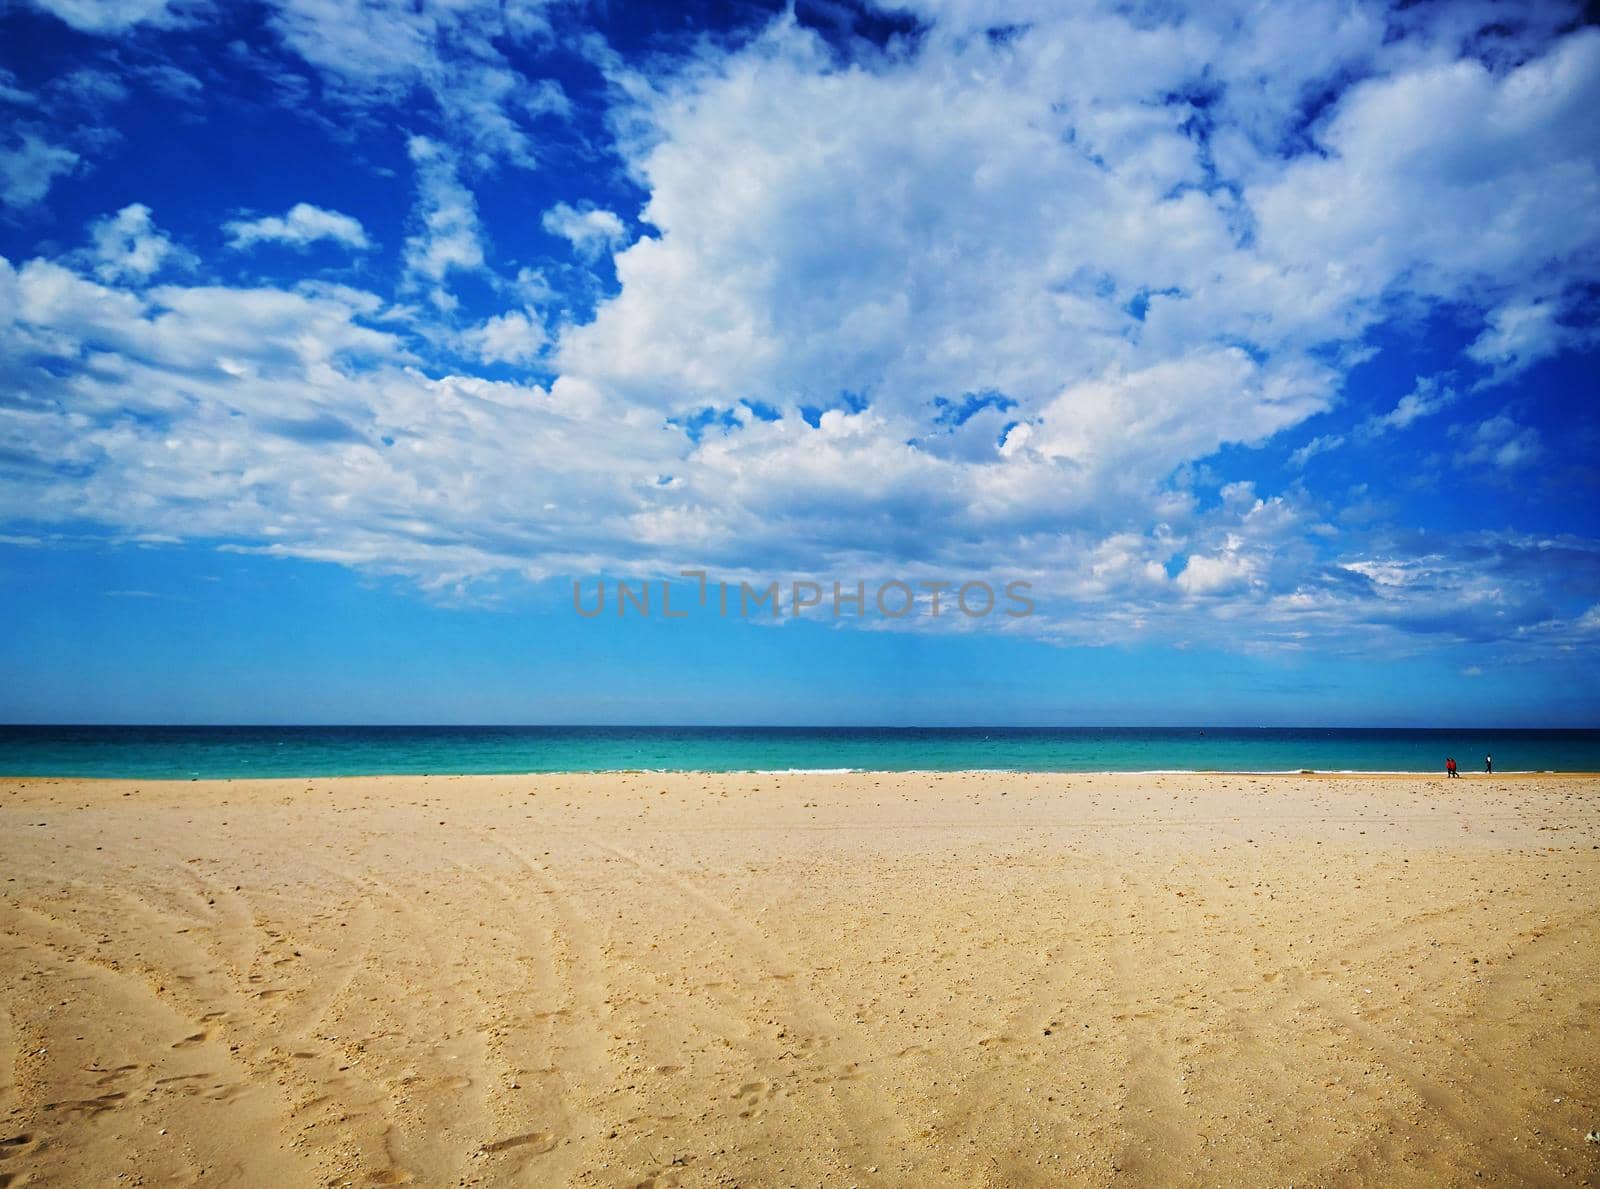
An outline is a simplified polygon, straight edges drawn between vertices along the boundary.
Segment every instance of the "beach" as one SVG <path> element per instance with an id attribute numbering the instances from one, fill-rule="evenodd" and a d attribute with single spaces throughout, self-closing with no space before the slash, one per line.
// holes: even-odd
<path id="1" fill-rule="evenodd" d="M 1600 1180 L 1600 989 L 1600 776 L 856 773 L 380 777 L 238 781 L 0 779 L 0 1184 L 421 1185 L 1527 1184 Z"/>

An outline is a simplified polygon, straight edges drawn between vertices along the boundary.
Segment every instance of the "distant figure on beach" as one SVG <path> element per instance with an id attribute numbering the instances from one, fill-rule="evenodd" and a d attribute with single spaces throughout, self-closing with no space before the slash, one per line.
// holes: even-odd
<path id="1" fill-rule="evenodd" d="M 1446 758 L 1446 769 L 1447 777 L 1458 777 L 1457 764 L 1454 758 Z"/>
<path id="2" fill-rule="evenodd" d="M 1485 772 L 1492 774 L 1493 769 L 1492 762 L 1492 755 L 1486 755 L 1485 760 Z"/>

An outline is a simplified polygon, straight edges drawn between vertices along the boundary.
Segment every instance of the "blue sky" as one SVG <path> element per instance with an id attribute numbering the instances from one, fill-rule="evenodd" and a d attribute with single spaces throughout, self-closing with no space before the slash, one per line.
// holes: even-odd
<path id="1" fill-rule="evenodd" d="M 0 16 L 0 721 L 1595 724 L 1600 723 L 1600 413 L 1595 402 L 1600 244 L 1600 31 L 1562 4 L 983 5 L 957 0 L 891 6 L 336 0 L 12 0 Z M 675 580 L 688 568 L 738 583 L 1029 583 L 1031 616 L 905 616 L 576 616 L 572 583 Z"/>

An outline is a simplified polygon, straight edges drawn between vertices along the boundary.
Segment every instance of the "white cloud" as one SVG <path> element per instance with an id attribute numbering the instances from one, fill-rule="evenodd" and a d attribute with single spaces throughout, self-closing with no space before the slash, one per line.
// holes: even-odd
<path id="1" fill-rule="evenodd" d="M 1200 350 L 1129 373 L 1112 373 L 1070 386 L 1042 407 L 1025 449 L 1059 467 L 1062 481 L 1107 496 L 1147 491 L 1184 462 L 1209 455 L 1228 442 L 1256 444 L 1323 407 L 1331 390 L 1328 376 L 1306 365 L 1263 368 L 1241 350 L 1229 347 Z"/>
<path id="2" fill-rule="evenodd" d="M 405 340 L 374 324 L 385 310 L 377 297 L 352 290 L 298 291 L 168 286 L 137 294 L 88 280 L 52 263 L 34 260 L 17 269 L 0 260 L 0 358 L 54 359 L 54 369 L 34 371 L 25 398 L 0 406 L 0 449 L 15 459 L 50 460 L 42 468 L 12 467 L 0 487 L 0 519 L 87 519 L 128 531 L 179 538 L 224 538 L 258 548 L 410 575 L 430 588 L 497 571 L 541 573 L 559 565 L 586 571 L 636 545 L 621 529 L 640 492 L 674 462 L 676 434 L 610 406 L 574 415 L 566 398 L 545 388 L 420 372 Z"/>
<path id="3" fill-rule="evenodd" d="M 1370 437 L 1392 430 L 1402 430 L 1422 419 L 1433 415 L 1453 404 L 1457 398 L 1457 393 L 1436 377 L 1419 377 L 1414 390 L 1402 397 L 1390 412 L 1370 418 L 1362 427 L 1363 435 Z"/>
<path id="4" fill-rule="evenodd" d="M 1475 63 L 1444 64 L 1408 45 L 1385 51 L 1382 21 L 1339 23 L 1337 6 L 1316 6 L 1305 18 L 1341 31 L 1306 64 L 1302 41 L 1271 22 L 1226 33 L 1202 20 L 1135 27 L 1108 16 L 1032 13 L 1033 23 L 1002 47 L 935 27 L 910 63 L 838 72 L 813 37 L 785 21 L 749 49 L 667 83 L 622 79 L 638 97 L 632 167 L 651 193 L 641 219 L 659 229 L 616 255 L 621 291 L 592 324 L 564 334 L 559 357 L 568 369 L 650 400 L 726 403 L 749 391 L 784 404 L 849 390 L 910 413 L 936 396 L 995 389 L 1018 401 L 1025 421 L 1063 389 L 1180 361 L 1242 341 L 1278 373 L 1315 374 L 1306 353 L 1333 339 L 1354 347 L 1392 299 L 1513 292 L 1547 269 L 1593 269 L 1600 205 L 1585 129 L 1600 35 L 1578 34 L 1498 78 Z M 1283 94 L 1354 68 L 1379 72 L 1332 108 L 1318 134 L 1327 150 L 1286 163 L 1253 140 L 1275 141 L 1271 101 L 1243 79 L 1223 102 L 1251 135 L 1220 128 L 1208 147 L 1185 127 L 1195 110 L 1159 101 L 1198 86 L 1207 60 L 1227 74 L 1236 62 L 1272 63 Z M 1339 377 L 1330 374 L 1294 407 L 1302 418 L 1328 402 Z M 1282 409 L 1264 406 L 1242 441 L 1282 428 Z M 1246 197 L 1202 183 L 1225 162 Z M 1389 120 L 1397 122 L 1404 149 L 1387 143 Z"/>
<path id="5" fill-rule="evenodd" d="M 98 220 L 91 228 L 95 274 L 104 281 L 126 280 L 136 283 L 146 280 L 166 266 L 190 267 L 196 262 L 193 254 L 178 246 L 153 223 L 150 207 L 136 203 L 125 207 L 114 215 Z"/>
<path id="6" fill-rule="evenodd" d="M 534 165 L 533 142 L 525 126 L 527 118 L 566 112 L 567 99 L 553 79 L 531 79 L 507 61 L 499 45 L 524 43 L 550 35 L 544 3 L 534 0 L 484 3 L 460 0 L 438 3 L 416 3 L 411 0 L 365 0 L 358 4 L 332 0 L 279 0 L 272 20 L 285 45 L 321 72 L 334 94 L 359 107 L 400 102 L 416 87 L 430 95 L 439 109 L 441 126 L 460 138 L 476 163 L 485 167 L 503 159 L 522 165 Z"/>
<path id="7" fill-rule="evenodd" d="M 1569 536 L 1530 537 L 1513 534 L 1480 533 L 1452 539 L 1413 539 L 1382 551 L 1347 560 L 1338 568 L 1358 579 L 1355 585 L 1337 581 L 1297 593 L 1302 604 L 1292 609 L 1306 625 L 1325 632 L 1336 631 L 1352 650 L 1359 650 L 1386 632 L 1397 631 L 1416 638 L 1499 643 L 1508 646 L 1496 658 L 1525 657 L 1547 647 L 1559 652 L 1573 646 L 1572 636 L 1581 630 L 1580 618 L 1564 616 L 1552 606 L 1549 578 L 1553 569 L 1563 572 L 1566 580 L 1582 587 L 1600 579 L 1600 542 Z M 1258 612 L 1267 621 L 1278 619 L 1292 599 L 1276 598 Z"/>
<path id="8" fill-rule="evenodd" d="M 1298 157 L 1282 174 L 1248 186 L 1245 195 L 1255 213 L 1260 254 L 1280 271 L 1282 280 L 1316 287 L 1316 306 L 1327 310 L 1329 329 L 1371 321 L 1384 298 L 1403 293 L 1434 299 L 1498 303 L 1570 278 L 1594 275 L 1600 244 L 1600 171 L 1589 129 L 1600 95 L 1600 30 L 1585 28 L 1513 68 L 1498 73 L 1476 59 L 1426 60 L 1357 84 L 1343 96 L 1316 135 L 1325 153 Z"/>
<path id="9" fill-rule="evenodd" d="M 80 159 L 79 154 L 67 148 L 53 144 L 30 132 L 23 132 L 9 145 L 0 146 L 0 202 L 13 209 L 26 210 L 42 202 L 57 178 L 73 171 Z"/>
<path id="10" fill-rule="evenodd" d="M 37 97 L 22 87 L 14 71 L 0 67 L 0 102 L 23 108 L 31 108 L 37 105 Z"/>
<path id="11" fill-rule="evenodd" d="M 1514 470 L 1538 460 L 1543 451 L 1541 437 L 1536 429 L 1521 425 L 1503 412 L 1472 427 L 1457 427 L 1457 431 L 1465 440 L 1465 449 L 1454 459 L 1458 464 L 1467 466 L 1487 464 L 1504 471 Z"/>
<path id="12" fill-rule="evenodd" d="M 184 10 L 200 7 L 193 3 L 184 3 L 180 0 L 32 0 L 36 6 L 51 13 L 80 32 L 99 34 L 114 34 L 143 23 L 170 24 L 180 19 Z"/>
<path id="13" fill-rule="evenodd" d="M 458 179 L 455 165 L 447 149 L 426 137 L 414 136 L 408 143 L 408 150 L 417 172 L 418 200 L 415 218 L 420 230 L 405 241 L 404 256 L 406 270 L 413 280 L 432 282 L 432 300 L 443 309 L 453 308 L 454 301 L 443 284 L 452 270 L 475 271 L 484 265 L 484 252 L 475 198 Z"/>
<path id="14" fill-rule="evenodd" d="M 548 340 L 542 321 L 524 311 L 512 311 L 488 319 L 483 323 L 464 332 L 462 336 L 463 346 L 472 354 L 486 363 L 529 363 L 536 359 Z"/>
<path id="15" fill-rule="evenodd" d="M 441 593 L 494 573 L 669 572 L 695 562 L 754 572 L 893 572 L 932 579 L 953 572 L 1029 578 L 1061 604 L 1024 629 L 1058 639 L 1105 641 L 1162 633 L 1190 638 L 1201 615 L 1217 645 L 1290 647 L 1310 627 L 1333 638 L 1357 628 L 1478 638 L 1538 622 L 1538 575 L 1583 558 L 1600 574 L 1600 551 L 1531 542 L 1495 562 L 1399 556 L 1347 563 L 1373 586 L 1353 591 L 1320 576 L 1309 509 L 1240 482 L 1223 488 L 1219 505 L 1202 514 L 1180 496 L 1110 534 L 1039 492 L 1059 475 L 1033 454 L 1022 468 L 930 455 L 907 444 L 901 427 L 870 412 L 827 411 L 814 428 L 793 418 L 765 422 L 747 412 L 693 446 L 653 414 L 565 376 L 548 388 L 423 372 L 377 296 L 333 285 L 290 290 L 163 286 L 139 293 L 89 280 L 48 261 L 16 268 L 0 262 L 0 359 L 53 359 L 51 369 L 32 369 L 24 398 L 0 408 L 0 450 L 49 466 L 12 468 L 0 489 L 0 520 L 92 521 L 143 536 L 232 540 L 237 546 L 407 575 Z M 515 344 L 518 318 L 484 325 L 484 346 Z M 926 555 L 902 557 L 908 526 L 942 526 L 943 531 L 915 530 Z M 1164 569 L 1175 556 L 1184 560 L 1175 580 Z"/>
<path id="16" fill-rule="evenodd" d="M 1309 519 L 1307 509 L 1284 497 L 1258 498 L 1251 483 L 1236 483 L 1221 490 L 1221 506 L 1200 520 L 1188 543 L 1195 548 L 1171 583 L 1188 599 L 1216 600 L 1229 595 L 1223 615 L 1249 614 L 1273 595 L 1284 593 L 1303 581 L 1308 572 L 1315 572 L 1314 552 L 1304 541 Z"/>
<path id="17" fill-rule="evenodd" d="M 569 241 L 581 256 L 592 258 L 622 245 L 627 237 L 626 229 L 621 219 L 613 212 L 597 208 L 577 209 L 565 203 L 560 203 L 543 213 L 542 224 L 546 231 Z"/>
<path id="18" fill-rule="evenodd" d="M 0 451 L 29 462 L 0 481 L 0 514 L 114 526 L 405 573 L 433 587 L 504 572 L 650 571 L 697 563 L 784 573 L 963 572 L 1030 576 L 1057 604 L 1028 630 L 1097 641 L 1192 633 L 1198 616 L 1222 637 L 1290 646 L 1308 631 L 1508 635 L 1549 619 L 1536 577 L 1549 552 L 1589 558 L 1581 544 L 1486 542 L 1472 568 L 1435 542 L 1381 540 L 1382 527 L 1342 527 L 1297 484 L 1280 496 L 1201 476 L 1219 449 L 1258 446 L 1333 406 L 1374 325 L 1446 306 L 1494 330 L 1468 359 L 1494 366 L 1542 351 L 1538 318 L 1511 318 L 1600 279 L 1593 131 L 1597 35 L 1525 28 L 1491 9 L 1388 14 L 1361 4 L 1309 3 L 1290 14 L 1216 6 L 1136 20 L 1111 7 L 1026 5 L 1010 38 L 983 36 L 993 6 L 954 1 L 918 9 L 931 26 L 915 51 L 849 64 L 786 16 L 748 46 L 701 46 L 681 69 L 649 76 L 608 64 L 625 167 L 648 198 L 637 220 L 597 207 L 556 205 L 539 222 L 588 258 L 613 253 L 618 284 L 587 324 L 562 326 L 551 344 L 539 311 L 562 308 L 555 283 L 585 270 L 553 262 L 495 281 L 473 191 L 488 164 L 532 158 L 523 117 L 562 99 L 508 78 L 499 40 L 522 8 L 290 0 L 273 21 L 348 104 L 387 104 L 424 87 L 459 125 L 408 141 L 417 192 L 398 293 L 449 318 L 332 285 L 144 287 L 143 255 L 97 276 L 44 259 L 0 269 L 0 360 L 19 397 L 0 408 Z M 1459 456 L 1499 472 L 1524 465 L 1543 449 L 1537 432 L 1505 415 L 1462 434 Z M 284 215 L 232 225 L 237 242 L 366 239 L 360 225 L 302 204 Z M 1447 407 L 1454 390 L 1429 380 L 1345 437 L 1400 431 Z M 483 321 L 459 313 L 450 285 L 472 272 L 514 309 Z M 441 367 L 465 359 L 549 368 L 549 385 L 490 382 Z M 1301 465 L 1341 437 L 1323 434 L 1294 454 Z"/>
<path id="19" fill-rule="evenodd" d="M 1369 442 L 1391 432 L 1402 430 L 1423 419 L 1432 416 L 1455 403 L 1459 394 L 1437 377 L 1419 377 L 1412 391 L 1403 396 L 1388 413 L 1374 414 L 1358 424 L 1351 435 L 1355 440 Z M 1316 436 L 1289 456 L 1290 465 L 1303 469 L 1313 457 L 1342 448 L 1349 439 L 1344 434 L 1328 434 Z"/>
<path id="20" fill-rule="evenodd" d="M 1541 300 L 1515 300 L 1499 307 L 1490 314 L 1485 329 L 1466 349 L 1468 357 L 1492 370 L 1484 385 L 1500 383 L 1512 378 L 1536 363 L 1570 347 L 1591 344 L 1596 341 L 1596 330 L 1590 317 L 1581 310 L 1564 310 L 1562 301 L 1553 298 Z"/>
<path id="21" fill-rule="evenodd" d="M 1345 443 L 1345 436 L 1338 434 L 1316 436 L 1290 455 L 1290 464 L 1298 468 L 1304 468 L 1310 460 L 1318 455 L 1336 450 Z"/>
<path id="22" fill-rule="evenodd" d="M 564 331 L 555 356 L 562 372 L 679 416 L 753 396 L 789 413 L 781 424 L 708 431 L 685 489 L 726 485 L 735 507 L 804 509 L 781 520 L 784 533 L 861 549 L 892 547 L 870 509 L 916 505 L 953 540 L 973 532 L 1040 545 L 1032 529 L 1137 531 L 1194 516 L 1168 478 L 1227 443 L 1258 444 L 1333 404 L 1347 367 L 1370 353 L 1361 336 L 1395 309 L 1418 301 L 1497 302 L 1552 270 L 1595 275 L 1596 210 L 1580 199 L 1597 177 L 1585 130 L 1596 38 L 1576 34 L 1542 54 L 1535 34 L 1512 70 L 1452 61 L 1462 28 L 1401 40 L 1348 6 L 1314 5 L 1298 16 L 1327 33 L 1312 52 L 1296 21 L 1175 18 L 1136 27 L 1110 15 L 1036 8 L 1006 44 L 936 24 L 909 58 L 846 71 L 793 22 L 780 22 L 757 44 L 673 79 L 616 78 L 636 99 L 629 159 L 650 196 L 640 221 L 659 230 L 615 254 L 620 290 L 591 324 Z M 1455 392 L 1427 379 L 1359 431 L 1365 436 L 1403 428 L 1448 406 Z M 1016 402 L 1005 415 L 986 411 L 960 433 L 934 427 L 934 398 L 991 390 Z M 1199 552 L 1181 588 L 1197 593 L 1272 566 L 1224 550 Z M 1295 107 L 1350 74 L 1372 76 L 1296 133 Z M 870 413 L 830 413 L 814 436 L 793 428 L 797 407 L 836 405 L 841 391 L 869 401 Z M 708 539 L 758 532 L 725 506 L 684 523 Z M 1209 142 L 1188 125 L 1199 109 L 1161 99 L 1216 85 Z M 1322 143 L 1289 162 L 1279 152 L 1290 133 Z M 1383 138 L 1393 118 L 1407 147 L 1394 152 Z M 1339 443 L 1327 434 L 1297 460 Z"/>
<path id="23" fill-rule="evenodd" d="M 1233 592 L 1250 585 L 1255 576 L 1254 560 L 1233 550 L 1214 555 L 1191 555 L 1174 581 L 1187 594 L 1194 596 L 1216 595 Z"/>
<path id="24" fill-rule="evenodd" d="M 230 236 L 230 247 L 244 249 L 261 242 L 280 242 L 295 247 L 303 247 L 320 240 L 331 240 L 356 250 L 365 250 L 371 246 L 362 224 L 354 217 L 303 202 L 295 204 L 284 216 L 268 216 L 253 220 L 235 220 L 224 225 Z"/>

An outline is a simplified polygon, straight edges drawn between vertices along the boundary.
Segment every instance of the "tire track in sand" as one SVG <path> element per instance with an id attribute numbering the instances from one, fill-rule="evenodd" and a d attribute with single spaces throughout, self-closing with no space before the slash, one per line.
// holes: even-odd
<path id="1" fill-rule="evenodd" d="M 908 1131 L 890 1108 L 887 1088 L 866 1081 L 870 1071 L 881 1065 L 882 1058 L 857 1037 L 852 1045 L 849 1033 L 822 1003 L 795 986 L 799 964 L 765 933 L 714 896 L 674 872 L 621 847 L 575 832 L 575 836 L 597 851 L 622 861 L 658 888 L 673 892 L 732 939 L 729 951 L 743 966 L 742 977 L 751 985 L 768 984 L 785 1003 L 786 1031 L 801 1039 L 767 1056 L 771 1065 L 790 1057 L 812 1063 L 811 1084 L 832 1091 L 819 1099 L 846 1164 L 858 1169 L 881 1168 L 899 1162 L 908 1145 Z M 855 1047 L 858 1055 L 842 1054 L 830 1062 L 830 1052 L 842 1046 Z"/>
<path id="2" fill-rule="evenodd" d="M 506 1120 L 487 1130 L 480 1152 L 498 1158 L 497 1175 L 518 1175 L 534 1169 L 545 1184 L 571 1180 L 584 1164 L 591 1126 L 580 1104 L 593 1101 L 613 1079 L 605 1038 L 592 1003 L 586 1006 L 575 969 L 572 943 L 562 935 L 571 906 L 544 881 L 533 897 L 480 868 L 450 859 L 452 866 L 493 893 L 493 903 L 502 906 L 508 919 L 497 922 L 496 929 L 517 939 L 517 953 L 507 960 L 524 986 L 501 986 L 501 1004 L 490 1029 L 488 1045 L 518 1092 L 498 1115 Z M 543 933 L 531 929 L 519 910 L 531 903 L 550 905 L 542 910 L 554 918 Z M 484 839 L 512 856 L 532 879 L 531 863 L 497 840 Z M 539 1004 L 542 1010 L 525 1011 L 528 1000 Z M 536 1079 L 531 1093 L 522 1083 Z M 512 1038 L 533 1035 L 532 1043 Z"/>
<path id="3" fill-rule="evenodd" d="M 546 1184 L 569 1183 L 598 1162 L 607 1137 L 602 1133 L 600 1112 L 618 1110 L 617 1098 L 624 1095 L 636 1101 L 636 1094 L 619 1083 L 617 1067 L 610 1050 L 612 1006 L 605 958 L 589 913 L 584 912 L 555 873 L 521 847 L 484 831 L 478 837 L 514 860 L 539 891 L 536 897 L 519 896 L 508 887 L 508 904 L 542 899 L 553 915 L 549 968 L 564 991 L 561 1006 L 547 1017 L 554 1061 L 539 1073 L 558 1081 L 567 1135 L 549 1135 L 547 1128 L 511 1139 L 537 1141 L 494 1149 L 508 1152 L 524 1146 L 544 1148 L 555 1140 L 547 1155 L 539 1152 L 538 1172 Z"/>
<path id="4" fill-rule="evenodd" d="M 1552 1177 L 1552 1169 L 1505 1143 L 1495 1141 L 1502 1115 L 1497 1103 L 1457 1088 L 1423 1066 L 1418 1058 L 1357 1009 L 1355 994 L 1326 972 L 1308 968 L 1306 961 L 1269 942 L 1269 931 L 1261 930 L 1252 939 L 1288 992 L 1267 1004 L 1254 1003 L 1242 1017 L 1246 1041 L 1256 1056 L 1272 1052 L 1261 1036 L 1265 1023 L 1309 1011 L 1350 1038 L 1360 1050 L 1378 1063 L 1473 1153 L 1481 1168 L 1494 1168 L 1522 1183 L 1539 1183 Z M 1465 904 L 1425 911 L 1420 917 L 1403 920 L 1391 936 L 1377 931 L 1358 939 L 1353 949 L 1338 951 L 1343 959 L 1355 955 L 1379 957 L 1394 949 L 1405 947 L 1437 921 L 1458 915 L 1474 906 Z M 1187 857 L 1185 878 L 1221 901 L 1232 891 L 1207 870 L 1205 863 L 1191 852 Z M 1414 1129 L 1417 1123 L 1404 1114 L 1403 1104 L 1386 1102 L 1370 1104 L 1402 1131 Z M 1466 1070 L 1485 1068 L 1468 1046 L 1456 1058 Z M 1368 1170 L 1377 1177 L 1384 1173 L 1382 1158 L 1389 1142 L 1374 1135 L 1379 1160 Z"/>
<path id="5" fill-rule="evenodd" d="M 977 1184 L 1057 1184 L 1074 1167 L 1066 1158 L 1082 1152 L 1081 1129 L 1094 1121 L 1093 1090 L 1083 1090 L 1078 1083 L 1101 1084 L 1090 1068 L 1100 1036 L 1080 1037 L 1075 1029 L 1086 1011 L 1084 959 L 1097 935 L 1094 915 L 1100 905 L 1084 893 L 1082 876 L 1091 866 L 1079 856 L 1051 852 L 1048 861 L 1063 872 L 1046 894 L 1048 904 L 1028 904 L 1026 920 L 1049 919 L 1050 930 L 1028 935 L 1029 949 L 1040 948 L 1027 993 L 1014 1001 L 999 1020 L 976 1027 L 971 1066 L 956 1089 L 940 1098 L 933 1129 L 942 1157 L 966 1163 L 965 1182 Z M 1026 1113 L 1005 1119 L 1011 1130 L 997 1134 L 996 1103 Z M 1019 1083 L 1025 1090 L 1019 1098 L 1014 1089 Z"/>
<path id="6" fill-rule="evenodd" d="M 337 1003 L 365 977 L 375 976 L 377 991 L 424 986 L 440 991 L 425 998 L 370 996 L 339 1029 L 344 1033 L 364 1026 L 370 1031 L 348 1035 L 340 1048 L 287 1053 L 290 1064 L 279 1063 L 279 1077 L 308 1085 L 311 1094 L 297 1105 L 297 1111 L 317 1111 L 323 1120 L 336 1119 L 345 1138 L 357 1141 L 339 1162 L 347 1169 L 353 1156 L 360 1177 L 377 1184 L 439 1183 L 457 1176 L 472 1148 L 459 1120 L 484 1117 L 486 1088 L 482 1080 L 453 1070 L 478 1067 L 474 1051 L 479 1035 L 470 1005 L 453 992 L 460 986 L 440 979 L 384 978 L 383 966 L 403 954 L 440 975 L 453 968 L 453 953 L 445 947 L 452 934 L 410 897 L 378 877 L 352 873 L 328 864 L 312 863 L 326 875 L 353 888 L 371 924 L 363 933 L 362 955 L 335 994 L 322 999 L 313 1022 L 307 1011 L 300 1014 L 301 1039 L 311 1042 L 329 1038 L 312 1031 L 319 1023 L 333 1024 Z M 373 1021 L 387 1013 L 400 1027 L 370 1032 Z M 373 901 L 386 901 L 393 911 L 380 917 Z M 419 1037 L 435 1038 L 426 1052 L 416 1044 Z M 374 1116 L 360 1128 L 351 1128 L 350 1120 Z M 306 1066 L 322 1071 L 313 1079 L 301 1072 Z M 275 1020 L 273 1028 L 280 1040 L 287 1038 Z"/>
<path id="7" fill-rule="evenodd" d="M 1176 1185 L 1194 1180 L 1204 1140 L 1194 1129 L 1180 1123 L 1188 1111 L 1176 1056 L 1175 1005 L 1158 996 L 1152 1000 L 1142 995 L 1151 971 L 1160 967 L 1164 955 L 1159 939 L 1179 933 L 1171 925 L 1171 914 L 1156 907 L 1162 902 L 1147 881 L 1129 874 L 1132 865 L 1112 867 L 1103 859 L 1100 897 L 1109 910 L 1131 904 L 1135 911 L 1110 913 L 1100 953 L 1111 982 L 1113 1001 L 1124 1008 L 1111 1017 L 1120 1030 L 1123 1077 L 1117 1123 L 1124 1137 L 1112 1159 L 1112 1170 L 1145 1184 Z M 1129 925 L 1135 920 L 1142 922 L 1136 930 Z"/>

